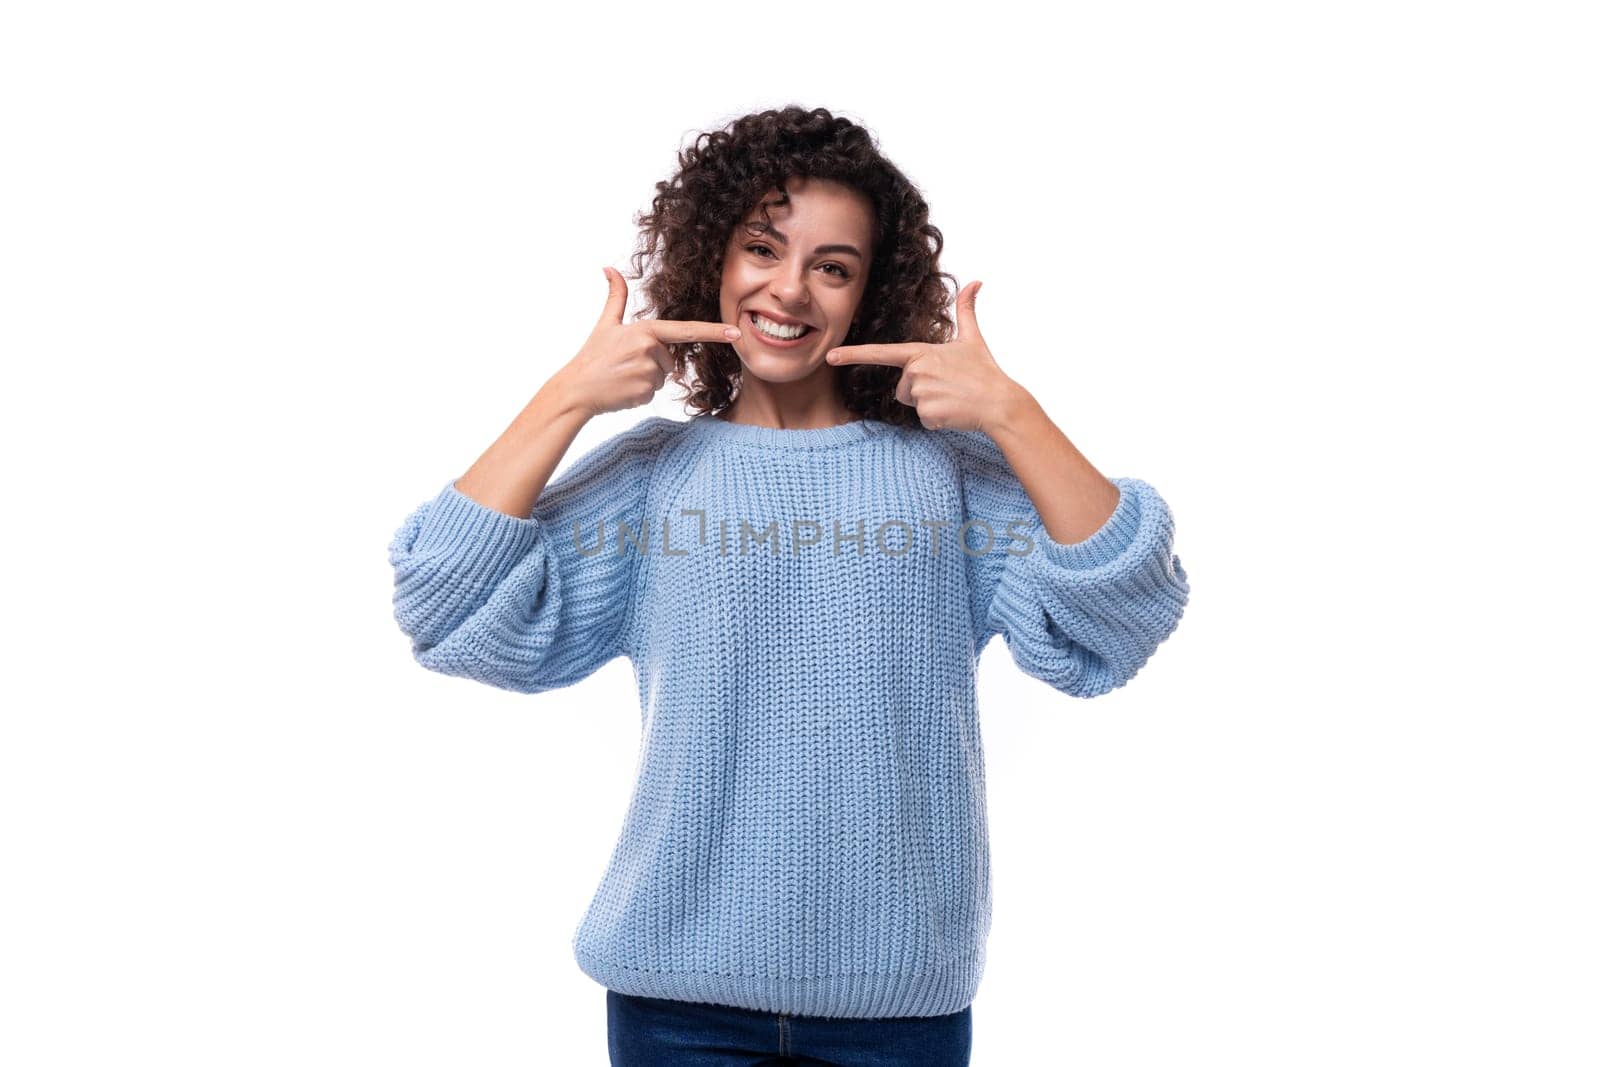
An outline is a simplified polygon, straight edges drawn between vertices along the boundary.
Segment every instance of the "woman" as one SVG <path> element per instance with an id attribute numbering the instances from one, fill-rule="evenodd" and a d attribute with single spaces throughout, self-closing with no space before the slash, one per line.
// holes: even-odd
<path id="1" fill-rule="evenodd" d="M 1102 477 L 989 353 L 975 320 L 976 283 L 957 293 L 952 324 L 938 260 L 943 241 L 916 189 L 851 121 L 793 107 L 747 116 L 700 138 L 656 196 L 635 266 L 656 258 L 637 320 L 625 325 L 626 282 L 607 269 L 610 293 L 595 331 L 476 463 L 410 516 L 391 544 L 396 618 L 425 668 L 529 694 L 577 683 L 620 654 L 634 663 L 643 720 L 638 782 L 608 868 L 572 943 L 579 967 L 606 988 L 613 1064 L 800 1062 L 966 1064 L 990 918 L 989 848 L 974 671 L 987 640 L 1003 634 L 1019 667 L 1064 694 L 1092 698 L 1128 682 L 1178 624 L 1189 594 L 1166 503 L 1146 482 Z M 594 448 L 549 486 L 546 482 L 589 417 L 649 402 L 669 377 L 686 389 L 687 421 L 650 417 Z"/>

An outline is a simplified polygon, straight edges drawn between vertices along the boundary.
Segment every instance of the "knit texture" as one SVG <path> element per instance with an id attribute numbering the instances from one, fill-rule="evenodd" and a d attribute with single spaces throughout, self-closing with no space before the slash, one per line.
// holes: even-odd
<path id="1" fill-rule="evenodd" d="M 621 654 L 632 660 L 642 716 L 637 782 L 605 874 L 571 942 L 578 965 L 598 983 L 623 993 L 825 1017 L 872 1018 L 948 1014 L 971 1004 L 983 974 L 992 907 L 985 774 L 975 689 L 979 653 L 994 635 L 1006 639 L 1018 668 L 1063 694 L 1092 698 L 1126 684 L 1178 624 L 1190 593 L 1167 503 L 1143 480 L 1115 477 L 1121 500 L 1103 527 L 1081 543 L 1055 543 L 999 448 L 983 433 L 894 427 L 871 419 L 815 430 L 773 430 L 700 415 L 684 421 L 651 416 L 589 450 L 547 486 L 526 519 L 481 506 L 448 483 L 407 518 L 390 545 L 396 619 L 422 667 L 527 694 L 575 684 Z"/>

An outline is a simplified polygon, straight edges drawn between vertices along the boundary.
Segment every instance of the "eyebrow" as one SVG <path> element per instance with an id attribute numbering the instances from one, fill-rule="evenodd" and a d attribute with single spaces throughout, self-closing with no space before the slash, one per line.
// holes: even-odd
<path id="1" fill-rule="evenodd" d="M 864 256 L 855 246 L 848 244 L 829 244 L 819 246 L 814 250 L 814 254 L 844 253 L 853 255 L 864 262 Z M 787 247 L 788 239 L 786 235 L 770 224 L 761 224 L 756 225 L 762 232 L 770 234 Z"/>

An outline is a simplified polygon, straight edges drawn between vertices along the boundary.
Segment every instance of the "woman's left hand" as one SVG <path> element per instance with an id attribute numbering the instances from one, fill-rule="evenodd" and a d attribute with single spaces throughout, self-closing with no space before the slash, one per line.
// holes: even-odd
<path id="1" fill-rule="evenodd" d="M 876 364 L 899 366 L 902 370 L 895 396 L 900 403 L 914 407 L 924 428 L 985 431 L 998 425 L 1023 388 L 1000 369 L 982 337 L 975 315 L 975 298 L 982 281 L 965 286 L 956 296 L 957 338 L 945 344 L 919 343 L 847 345 L 830 351 L 826 358 L 831 365 Z"/>

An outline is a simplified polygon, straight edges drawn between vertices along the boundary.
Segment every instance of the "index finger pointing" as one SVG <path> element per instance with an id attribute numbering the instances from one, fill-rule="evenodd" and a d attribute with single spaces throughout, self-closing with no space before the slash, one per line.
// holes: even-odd
<path id="1" fill-rule="evenodd" d="M 825 358 L 831 364 L 847 364 L 862 363 L 881 364 L 904 367 L 915 354 L 915 346 L 907 344 L 867 344 L 841 347 L 829 351 Z"/>
<path id="2" fill-rule="evenodd" d="M 738 327 L 728 323 L 694 321 L 690 320 L 658 320 L 645 320 L 651 333 L 659 341 L 667 343 L 720 342 L 736 339 L 741 335 Z"/>

